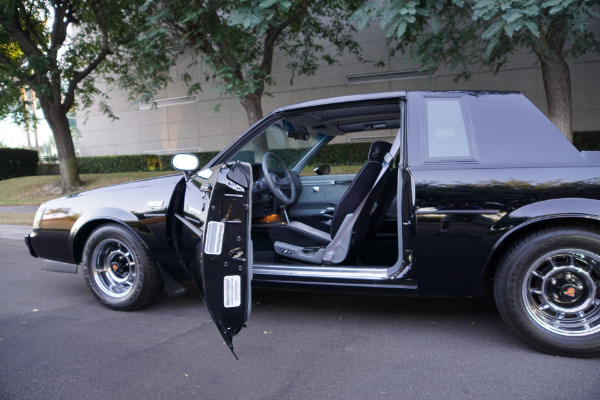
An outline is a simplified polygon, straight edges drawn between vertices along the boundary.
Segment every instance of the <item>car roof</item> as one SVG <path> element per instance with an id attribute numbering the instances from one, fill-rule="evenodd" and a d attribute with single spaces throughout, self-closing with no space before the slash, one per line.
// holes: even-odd
<path id="1" fill-rule="evenodd" d="M 273 112 L 283 111 L 287 111 L 305 108 L 334 104 L 340 104 L 361 101 L 389 99 L 401 97 L 406 97 L 407 91 L 398 91 L 396 92 L 386 92 L 363 94 L 343 96 L 320 99 L 284 106 L 277 109 Z"/>
<path id="2" fill-rule="evenodd" d="M 444 93 L 449 94 L 453 93 L 458 94 L 470 94 L 475 96 L 485 94 L 520 94 L 520 92 L 510 91 L 471 90 L 458 91 L 455 90 L 451 91 L 403 91 L 383 92 L 353 95 L 341 96 L 314 100 L 283 106 L 273 111 L 272 113 L 281 112 L 328 105 L 349 103 L 361 101 L 378 100 L 383 100 L 397 98 L 405 98 L 409 93 L 436 94 L 440 94 Z"/>

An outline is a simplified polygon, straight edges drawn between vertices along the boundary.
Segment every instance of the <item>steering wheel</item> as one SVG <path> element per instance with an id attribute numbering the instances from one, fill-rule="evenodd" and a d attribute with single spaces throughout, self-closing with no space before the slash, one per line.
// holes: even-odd
<path id="1" fill-rule="evenodd" d="M 264 178 L 269 188 L 275 197 L 284 204 L 289 206 L 295 203 L 299 194 L 294 183 L 291 173 L 281 158 L 276 154 L 272 152 L 266 152 L 262 159 L 262 167 Z M 285 176 L 281 179 L 277 174 L 269 171 L 268 166 L 269 158 L 271 158 L 277 162 L 282 168 Z M 291 193 L 289 197 L 281 190 L 281 185 L 290 183 Z"/>

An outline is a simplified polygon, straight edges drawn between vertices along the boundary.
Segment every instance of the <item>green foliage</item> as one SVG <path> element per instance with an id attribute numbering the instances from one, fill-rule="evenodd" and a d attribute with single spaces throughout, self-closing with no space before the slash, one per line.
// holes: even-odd
<path id="1" fill-rule="evenodd" d="M 534 53 L 541 59 L 563 59 L 579 56 L 588 52 L 600 52 L 600 40 L 590 29 L 591 20 L 599 18 L 598 10 L 599 0 L 580 1 L 570 0 L 424 0 L 417 1 L 384 0 L 373 0 L 365 3 L 353 16 L 352 21 L 357 22 L 359 27 L 364 27 L 373 20 L 379 21 L 382 28 L 387 27 L 388 37 L 396 43 L 396 49 L 403 52 L 408 51 L 416 62 L 421 63 L 423 70 L 435 71 L 442 65 L 447 65 L 452 69 L 458 67 L 462 69 L 460 77 L 468 78 L 471 68 L 483 65 L 496 71 L 506 63 L 508 55 L 520 48 L 525 48 Z"/>
<path id="2" fill-rule="evenodd" d="M 138 36 L 139 40 L 132 42 L 130 49 L 133 54 L 129 68 L 118 70 L 120 87 L 130 90 L 131 96 L 141 101 L 147 101 L 173 79 L 186 82 L 190 94 L 200 91 L 207 82 L 217 87 L 222 94 L 234 96 L 241 100 L 251 97 L 260 99 L 268 86 L 276 83 L 271 75 L 274 53 L 274 48 L 288 62 L 287 67 L 293 74 L 313 74 L 322 63 L 330 64 L 346 52 L 357 55 L 360 50 L 352 35 L 354 29 L 346 23 L 346 18 L 357 7 L 358 1 L 331 0 L 320 2 L 310 2 L 306 0 L 238 0 L 213 1 L 195 0 L 184 2 L 177 0 L 147 0 L 141 8 L 149 15 Z M 183 71 L 175 72 L 173 66 L 178 62 L 186 65 Z M 202 73 L 193 75 L 189 71 L 196 66 Z M 327 43 L 333 44 L 330 48 L 325 47 Z"/>
<path id="3" fill-rule="evenodd" d="M 142 0 L 3 0 L 0 6 L 0 88 L 2 92 L 0 99 L 0 117 L 12 114 L 17 122 L 27 123 L 29 119 L 25 110 L 25 102 L 21 99 L 20 92 L 23 87 L 35 90 L 45 117 L 51 128 L 59 150 L 58 156 L 61 166 L 61 183 L 63 191 L 70 191 L 76 188 L 81 182 L 75 170 L 75 154 L 66 116 L 74 107 L 76 95 L 80 106 L 88 108 L 100 93 L 94 81 L 101 74 L 108 74 L 128 59 L 121 57 L 121 49 L 138 35 L 137 27 L 144 24 L 139 9 Z M 113 63 L 105 62 L 112 55 Z"/>
<path id="4" fill-rule="evenodd" d="M 7 148 L 0 148 L 0 180 L 2 180 L 16 177 L 36 175 L 38 160 L 38 152 L 34 150 Z"/>
<path id="5" fill-rule="evenodd" d="M 172 171 L 171 161 L 172 155 L 139 154 L 141 155 L 96 156 L 76 158 L 80 174 L 101 173 L 133 172 L 156 171 Z M 332 166 L 341 166 L 363 164 L 367 161 L 367 156 L 371 143 L 345 143 L 325 146 L 310 163 L 312 167 L 325 164 Z M 203 152 L 194 154 L 199 158 L 201 166 L 206 164 L 216 156 L 219 152 Z M 277 151 L 278 155 L 285 160 L 290 159 L 294 160 L 298 159 L 294 149 L 284 151 Z M 240 155 L 240 161 L 254 162 L 254 156 L 250 152 Z"/>
<path id="6" fill-rule="evenodd" d="M 155 171 L 172 171 L 171 162 L 172 155 L 163 155 L 141 154 L 139 155 L 98 156 L 86 157 L 78 157 L 77 160 L 79 174 L 102 173 L 134 172 Z M 200 158 L 200 165 L 204 165 L 218 154 L 217 152 L 203 152 L 201 153 L 194 153 Z"/>
<path id="7" fill-rule="evenodd" d="M 313 168 L 320 165 L 341 166 L 363 164 L 367 162 L 367 157 L 371 144 L 370 142 L 360 142 L 358 143 L 351 143 L 327 145 L 311 160 L 310 164 Z"/>
<path id="8" fill-rule="evenodd" d="M 129 27 L 137 22 L 139 1 L 95 0 L 72 1 L 68 0 L 47 1 L 29 0 L 6 0 L 0 8 L 0 48 L 0 86 L 3 90 L 3 95 L 0 101 L 0 115 L 16 112 L 22 107 L 19 95 L 20 87 L 32 87 L 41 100 L 60 94 L 63 101 L 62 108 L 65 113 L 71 109 L 76 94 L 83 107 L 91 105 L 93 96 L 100 93 L 95 86 L 94 72 L 101 72 L 100 63 L 110 54 L 121 48 L 125 41 L 132 39 L 136 32 Z"/>
<path id="9" fill-rule="evenodd" d="M 574 132 L 574 139 L 573 144 L 581 151 L 600 151 L 600 131 L 582 131 L 580 132 Z"/>

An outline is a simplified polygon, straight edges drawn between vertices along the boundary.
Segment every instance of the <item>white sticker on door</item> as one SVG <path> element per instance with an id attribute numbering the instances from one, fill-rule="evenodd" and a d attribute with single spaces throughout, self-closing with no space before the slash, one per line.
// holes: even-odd
<path id="1" fill-rule="evenodd" d="M 220 255 L 222 250 L 223 234 L 224 236 L 225 225 L 224 223 L 215 221 L 209 221 L 207 225 L 206 231 L 205 235 L 206 235 L 205 241 L 204 252 L 211 255 Z"/>
<path id="2" fill-rule="evenodd" d="M 241 277 L 238 275 L 234 275 L 232 276 L 225 276 L 223 281 L 224 307 L 229 308 L 237 307 L 241 305 Z"/>

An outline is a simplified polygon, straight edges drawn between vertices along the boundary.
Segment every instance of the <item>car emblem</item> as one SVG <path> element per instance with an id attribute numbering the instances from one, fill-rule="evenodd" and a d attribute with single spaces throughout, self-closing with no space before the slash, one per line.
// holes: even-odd
<path id="1" fill-rule="evenodd" d="M 576 292 L 575 289 L 576 288 L 570 287 L 565 291 L 564 290 L 564 294 L 571 297 L 575 297 Z"/>

